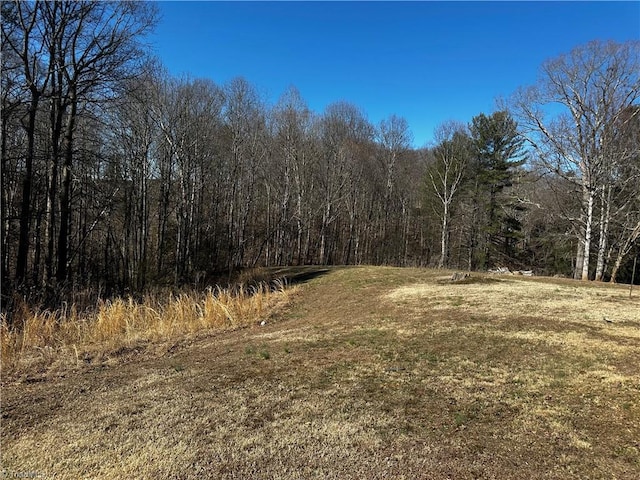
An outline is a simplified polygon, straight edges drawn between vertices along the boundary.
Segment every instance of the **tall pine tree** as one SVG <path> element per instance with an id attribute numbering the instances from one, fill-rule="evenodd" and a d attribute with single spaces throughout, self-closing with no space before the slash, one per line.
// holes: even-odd
<path id="1" fill-rule="evenodd" d="M 526 161 L 523 147 L 524 139 L 519 135 L 516 123 L 507 111 L 498 111 L 489 116 L 481 114 L 473 118 L 469 127 L 475 150 L 475 161 L 471 165 L 474 182 L 473 189 L 476 225 L 471 228 L 471 237 L 470 245 L 475 248 L 475 267 L 486 268 L 502 263 L 513 257 L 515 244 L 519 236 L 521 228 L 517 213 L 521 208 L 505 194 L 505 189 L 512 186 L 516 169 Z"/>

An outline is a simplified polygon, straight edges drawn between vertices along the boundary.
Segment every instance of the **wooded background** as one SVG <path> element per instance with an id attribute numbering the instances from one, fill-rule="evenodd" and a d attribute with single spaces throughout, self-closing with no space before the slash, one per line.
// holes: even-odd
<path id="1" fill-rule="evenodd" d="M 596 280 L 629 281 L 640 234 L 640 42 L 620 43 L 595 41 L 542 64 L 539 83 L 521 88 L 495 112 L 481 113 L 464 123 L 445 122 L 437 129 L 433 146 L 414 149 L 409 124 L 395 114 L 374 126 L 358 106 L 338 101 L 321 112 L 311 111 L 294 87 L 285 92 L 275 104 L 270 104 L 242 77 L 220 86 L 208 79 L 174 78 L 145 49 L 143 39 L 155 24 L 155 6 L 141 2 L 15 2 L 2 2 L 2 203 L 1 220 L 3 308 L 15 293 L 34 296 L 91 287 L 106 295 L 140 292 L 153 285 L 198 285 L 244 267 L 311 264 L 388 264 L 480 270 L 499 266 Z"/>

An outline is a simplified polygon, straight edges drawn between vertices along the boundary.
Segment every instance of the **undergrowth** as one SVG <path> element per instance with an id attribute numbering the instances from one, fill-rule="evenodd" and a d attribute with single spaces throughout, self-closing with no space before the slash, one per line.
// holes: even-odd
<path id="1" fill-rule="evenodd" d="M 8 322 L 6 314 L 0 314 L 0 343 L 3 374 L 32 365 L 48 365 L 66 359 L 77 365 L 89 356 L 115 351 L 145 342 L 156 342 L 176 339 L 186 335 L 209 330 L 227 330 L 258 322 L 269 314 L 276 306 L 287 302 L 291 291 L 282 280 L 270 283 L 260 283 L 251 287 L 242 286 L 226 289 L 209 287 L 205 292 L 188 291 L 178 294 L 158 292 L 147 294 L 140 300 L 119 297 L 111 300 L 99 300 L 95 307 L 81 311 L 74 303 L 55 310 L 33 308 L 23 302 L 14 312 L 12 322 Z"/>

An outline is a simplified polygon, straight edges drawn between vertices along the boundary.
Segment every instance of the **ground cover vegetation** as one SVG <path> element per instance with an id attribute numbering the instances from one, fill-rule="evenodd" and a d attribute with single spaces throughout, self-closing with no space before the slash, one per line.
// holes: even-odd
<path id="1" fill-rule="evenodd" d="M 356 105 L 340 101 L 313 113 L 293 86 L 273 105 L 242 77 L 220 86 L 208 79 L 173 78 L 143 45 L 156 20 L 155 4 L 143 2 L 2 2 L 1 219 L 2 467 L 11 472 L 48 472 L 64 478 L 121 478 L 253 476 L 348 478 L 396 476 L 530 478 L 630 478 L 638 472 L 637 304 L 614 285 L 472 275 L 451 285 L 448 267 L 474 272 L 500 267 L 585 280 L 631 281 L 640 235 L 640 43 L 590 42 L 542 64 L 538 83 L 519 89 L 494 112 L 479 113 L 465 123 L 445 122 L 437 129 L 433 145 L 415 149 L 407 120 L 392 114 L 374 126 Z M 334 264 L 436 267 L 440 270 L 376 268 L 330 269 Z M 302 292 L 273 282 L 280 277 L 303 285 Z"/>
<path id="2" fill-rule="evenodd" d="M 144 39 L 155 23 L 155 5 L 142 2 L 6 2 L 2 3 L 2 162 L 1 263 L 3 312 L 11 312 L 20 297 L 35 305 L 57 308 L 74 292 L 89 288 L 100 298 L 142 293 L 154 284 L 208 286 L 222 276 L 246 267 L 311 264 L 374 264 L 454 267 L 475 270 L 501 266 L 586 279 L 629 281 L 640 233 L 638 133 L 640 129 L 638 43 L 590 42 L 541 65 L 539 83 L 519 89 L 497 112 L 481 113 L 464 123 L 445 122 L 436 132 L 434 145 L 413 149 L 410 128 L 405 119 L 392 115 L 375 126 L 357 106 L 340 101 L 313 113 L 293 87 L 273 105 L 242 77 L 220 86 L 207 79 L 174 78 L 145 50 Z"/>
<path id="3" fill-rule="evenodd" d="M 10 328 L 5 322 L 0 327 L 0 342 L 3 375 L 26 374 L 58 368 L 64 371 L 69 367 L 76 368 L 99 359 L 118 358 L 124 354 L 139 353 L 149 348 L 159 351 L 186 337 L 214 331 L 231 330 L 255 323 L 265 322 L 279 308 L 286 304 L 295 287 L 285 288 L 283 281 L 278 279 L 272 282 L 249 286 L 241 284 L 234 288 L 209 288 L 204 291 L 182 289 L 179 293 L 159 289 L 140 298 L 117 298 L 99 302 L 96 307 L 82 310 L 73 304 L 66 308 L 51 310 L 34 309 L 24 302 L 14 314 L 14 323 Z"/>
<path id="4" fill-rule="evenodd" d="M 450 282 L 452 271 L 385 267 L 294 267 L 277 275 L 298 273 L 303 281 L 289 303 L 262 326 L 254 322 L 244 328 L 185 338 L 168 349 L 94 360 L 78 367 L 4 377 L 2 388 L 2 468 L 7 472 L 34 472 L 44 478 L 257 478 L 310 479 L 456 478 L 637 479 L 640 472 L 640 377 L 637 367 L 640 356 L 640 307 L 624 286 L 559 279 L 473 274 L 459 282 Z"/>

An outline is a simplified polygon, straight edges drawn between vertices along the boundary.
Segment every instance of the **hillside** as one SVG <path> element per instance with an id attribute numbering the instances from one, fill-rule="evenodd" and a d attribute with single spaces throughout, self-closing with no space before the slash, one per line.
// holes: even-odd
<path id="1" fill-rule="evenodd" d="M 9 477 L 77 479 L 165 478 L 392 479 L 396 478 L 635 479 L 640 477 L 640 298 L 619 286 L 580 283 L 571 280 L 475 275 L 454 285 L 445 271 L 372 267 L 287 270 L 281 273 L 296 274 L 300 287 L 291 304 L 265 324 L 183 340 L 164 354 L 129 355 L 119 361 L 91 364 L 82 370 L 5 382 L 2 387 L 2 467 Z"/>

